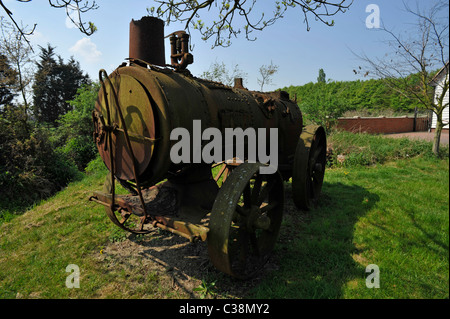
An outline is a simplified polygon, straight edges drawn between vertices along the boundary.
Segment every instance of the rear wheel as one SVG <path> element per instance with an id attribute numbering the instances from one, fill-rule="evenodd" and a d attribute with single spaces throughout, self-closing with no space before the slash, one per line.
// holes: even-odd
<path id="1" fill-rule="evenodd" d="M 304 210 L 308 210 L 316 206 L 320 196 L 324 178 L 326 163 L 326 148 L 327 146 L 325 130 L 320 126 L 311 125 L 305 127 L 302 132 L 297 146 L 293 165 L 292 188 L 293 201 L 298 208 Z"/>

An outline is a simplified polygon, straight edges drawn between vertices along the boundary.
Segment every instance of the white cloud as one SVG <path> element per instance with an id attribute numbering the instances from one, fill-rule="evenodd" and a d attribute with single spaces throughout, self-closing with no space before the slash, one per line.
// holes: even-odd
<path id="1" fill-rule="evenodd" d="M 36 30 L 32 33 L 34 34 L 29 35 L 28 38 L 31 42 L 34 45 L 38 45 L 45 46 L 50 42 L 49 38 L 40 32 Z"/>
<path id="2" fill-rule="evenodd" d="M 70 52 L 76 56 L 79 56 L 89 63 L 95 63 L 99 61 L 102 54 L 97 48 L 96 44 L 91 41 L 91 39 L 85 37 L 76 42 L 74 46 L 69 49 Z"/>

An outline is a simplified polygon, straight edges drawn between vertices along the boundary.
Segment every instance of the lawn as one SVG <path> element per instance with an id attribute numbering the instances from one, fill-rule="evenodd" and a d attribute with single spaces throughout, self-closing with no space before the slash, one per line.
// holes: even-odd
<path id="1" fill-rule="evenodd" d="M 291 199 L 290 183 L 286 183 L 286 204 L 280 236 L 273 257 L 262 272 L 255 279 L 244 282 L 235 280 L 219 272 L 209 263 L 205 243 L 190 244 L 184 239 L 166 232 L 157 230 L 145 236 L 133 236 L 123 232 L 109 221 L 102 207 L 87 200 L 93 191 L 101 189 L 106 172 L 97 166 L 80 181 L 74 182 L 55 196 L 37 205 L 23 214 L 4 221 L 0 226 L 0 298 L 200 298 L 309 298 L 449 298 L 449 157 L 439 160 L 420 155 L 412 158 L 386 159 L 385 163 L 368 166 L 335 167 L 327 169 L 321 201 L 317 208 L 307 213 L 296 210 Z M 68 289 L 65 284 L 67 276 L 66 267 L 72 263 L 80 267 L 80 289 Z M 365 268 L 371 264 L 378 265 L 380 272 L 380 288 L 367 289 Z"/>
<path id="2" fill-rule="evenodd" d="M 420 159 L 411 159 L 369 168 L 362 167 L 350 169 L 346 168 L 327 170 L 322 200 L 318 208 L 306 214 L 290 213 L 284 218 L 284 229 L 275 255 L 280 261 L 280 268 L 253 290 L 253 296 L 259 298 L 443 298 L 449 297 L 449 184 L 448 161 L 437 162 Z M 380 271 L 380 288 L 367 289 L 366 284 L 366 266 L 376 264 Z"/>

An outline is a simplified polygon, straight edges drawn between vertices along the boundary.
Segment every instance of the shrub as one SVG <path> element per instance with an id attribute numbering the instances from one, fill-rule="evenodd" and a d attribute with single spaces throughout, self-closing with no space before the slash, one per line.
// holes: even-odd
<path id="1" fill-rule="evenodd" d="M 48 197 L 58 191 L 65 186 L 72 180 L 80 176 L 75 166 L 68 161 L 62 154 L 55 150 L 49 139 L 49 133 L 47 129 L 40 127 L 34 128 L 28 137 L 23 139 L 18 139 L 14 132 L 14 126 L 3 118 L 3 122 L 5 130 L 2 130 L 2 138 L 0 144 L 0 190 L 2 194 L 0 201 L 0 206 L 5 207 L 20 206 L 24 207 L 31 204 L 35 201 Z"/>
<path id="2" fill-rule="evenodd" d="M 400 159 L 411 158 L 417 156 L 422 156 L 430 158 L 434 157 L 432 150 L 432 143 L 421 140 L 410 140 L 406 138 L 395 139 L 366 133 L 352 133 L 343 131 L 341 132 L 336 131 L 331 133 L 328 139 L 328 146 L 332 149 L 332 153 L 329 165 L 346 167 L 361 166 L 380 164 Z M 443 157 L 449 157 L 449 147 L 442 147 L 441 153 Z"/>
<path id="3" fill-rule="evenodd" d="M 55 140 L 62 154 L 63 154 L 77 166 L 82 172 L 88 163 L 95 158 L 97 151 L 95 144 L 92 137 L 93 126 L 92 121 L 92 112 L 94 108 L 99 88 L 98 84 L 94 83 L 78 89 L 77 94 L 73 100 L 69 102 L 73 109 L 59 118 L 58 122 L 59 126 L 55 132 Z"/>
<path id="4" fill-rule="evenodd" d="M 88 163 L 87 167 L 85 168 L 85 172 L 87 175 L 104 174 L 109 171 L 108 170 L 106 167 L 106 166 L 100 156 L 101 155 L 97 155 L 97 156 L 95 159 Z"/>
<path id="5" fill-rule="evenodd" d="M 326 83 L 318 83 L 313 86 L 318 88 L 313 94 L 302 97 L 299 107 L 304 114 L 306 120 L 322 126 L 329 132 L 330 130 L 335 124 L 337 120 L 348 108 L 348 104 L 346 100 L 342 95 L 342 92 L 339 86 L 335 82 Z"/>

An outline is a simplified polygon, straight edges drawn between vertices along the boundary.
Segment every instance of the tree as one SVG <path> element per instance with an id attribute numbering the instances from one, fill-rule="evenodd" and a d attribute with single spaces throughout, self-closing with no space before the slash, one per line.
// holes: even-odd
<path id="1" fill-rule="evenodd" d="M 448 68 L 448 32 L 449 28 L 448 1 L 433 1 L 429 9 L 421 9 L 418 2 L 414 10 L 405 4 L 406 11 L 416 18 L 416 23 L 408 28 L 408 37 L 404 37 L 401 33 L 395 33 L 384 26 L 379 29 L 388 35 L 389 39 L 388 43 L 393 52 L 386 54 L 384 58 L 369 58 L 366 54 L 357 55 L 365 64 L 368 72 L 374 76 L 383 79 L 387 85 L 400 94 L 415 102 L 419 103 L 423 109 L 429 110 L 435 113 L 437 117 L 437 122 L 433 146 L 433 154 L 439 155 L 440 136 L 443 126 L 442 114 L 444 109 L 449 104 L 444 102 L 444 97 L 449 87 L 448 76 L 444 81 L 438 97 L 434 98 L 434 89 L 431 85 L 436 70 Z"/>
<path id="2" fill-rule="evenodd" d="M 320 83 L 326 83 L 326 75 L 323 69 L 321 68 L 319 71 L 319 75 L 317 79 L 317 82 Z"/>
<path id="3" fill-rule="evenodd" d="M 309 22 L 310 16 L 329 26 L 334 26 L 334 20 L 329 19 L 337 14 L 345 12 L 352 4 L 353 0 L 291 0 L 273 1 L 273 10 L 270 15 L 268 12 L 256 14 L 259 9 L 256 0 L 208 0 L 198 1 L 184 0 L 172 1 L 174 0 L 161 1 L 157 0 L 158 6 L 149 8 L 148 12 L 152 15 L 165 19 L 167 24 L 177 21 L 185 23 L 185 29 L 192 27 L 200 32 L 203 40 L 207 40 L 214 36 L 215 40 L 213 46 L 229 46 L 231 43 L 230 39 L 244 32 L 246 39 L 251 40 L 257 39 L 251 34 L 255 31 L 261 31 L 267 27 L 273 25 L 277 20 L 281 19 L 286 11 L 295 8 L 299 10 L 309 31 L 310 27 Z M 201 13 L 208 14 L 208 19 L 213 22 L 206 22 L 201 19 Z M 259 4 L 263 1 L 258 1 Z M 240 19 L 241 21 L 235 22 Z"/>
<path id="4" fill-rule="evenodd" d="M 83 22 L 81 15 L 89 11 L 97 9 L 98 7 L 95 1 L 71 0 L 49 0 L 50 6 L 54 8 L 65 9 L 67 16 L 76 27 L 83 33 L 89 36 L 93 34 L 97 29 L 95 25 L 91 22 Z M 2 0 L 0 0 L 0 6 L 10 19 L 20 36 L 20 40 L 24 40 L 32 50 L 31 44 L 26 37 L 33 34 L 35 30 L 37 25 L 35 23 L 32 29 L 27 31 L 23 26 L 19 25 L 13 17 L 13 13 L 5 5 Z M 25 3 L 27 2 L 31 2 L 31 0 L 17 0 L 17 1 Z"/>
<path id="5" fill-rule="evenodd" d="M 5 107 L 5 106 L 10 104 L 16 95 L 13 91 L 13 88 L 17 80 L 17 76 L 16 72 L 12 69 L 6 56 L 0 53 L 0 107 Z M 2 108 L 0 108 L 1 112 Z"/>
<path id="6" fill-rule="evenodd" d="M 33 62 L 32 47 L 26 44 L 19 31 L 15 29 L 12 25 L 1 18 L 0 23 L 1 31 L 0 46 L 0 50 L 10 62 L 13 69 L 16 75 L 16 80 L 14 84 L 13 90 L 20 94 L 21 99 L 20 108 L 22 108 L 23 116 L 24 120 L 27 121 L 28 119 L 30 105 L 29 105 L 31 89 L 31 84 L 33 77 Z"/>
<path id="7" fill-rule="evenodd" d="M 340 85 L 343 83 L 337 82 L 331 82 L 327 83 L 320 82 L 309 85 L 309 91 L 313 93 L 303 97 L 299 104 L 300 109 L 304 112 L 307 119 L 315 123 L 324 127 L 328 133 L 339 117 L 349 109 L 349 104 L 344 96 L 345 90 L 345 85 Z"/>
<path id="8" fill-rule="evenodd" d="M 264 85 L 268 85 L 272 84 L 272 78 L 274 74 L 278 71 L 278 66 L 273 64 L 272 60 L 270 64 L 271 65 L 264 65 L 260 67 L 259 71 L 261 78 L 258 78 L 258 83 L 260 86 L 260 90 L 263 91 L 263 89 Z"/>
<path id="9" fill-rule="evenodd" d="M 59 56 L 55 57 L 55 48 L 48 44 L 47 48 L 41 47 L 41 52 L 39 56 L 40 60 L 36 63 L 37 67 L 33 89 L 34 113 L 39 122 L 45 122 L 54 125 L 59 117 L 67 112 L 71 109 L 70 105 L 67 101 L 72 100 L 78 90 L 82 85 L 90 82 L 88 76 L 83 74 L 78 62 L 71 58 L 68 63 L 64 63 L 63 59 Z"/>
<path id="10" fill-rule="evenodd" d="M 262 12 L 257 14 L 256 0 L 205 0 L 201 1 L 183 0 L 176 1 L 172 0 L 155 0 L 160 5 L 148 9 L 149 14 L 165 19 L 168 26 L 172 22 L 177 21 L 185 23 L 185 29 L 189 30 L 191 26 L 199 31 L 205 41 L 212 37 L 216 37 L 213 47 L 220 46 L 229 46 L 231 43 L 230 39 L 237 36 L 244 31 L 247 40 L 256 40 L 251 34 L 255 31 L 261 31 L 267 27 L 272 25 L 278 20 L 284 17 L 284 13 L 289 10 L 298 9 L 306 24 L 307 30 L 311 30 L 309 21 L 311 17 L 329 26 L 334 26 L 334 20 L 330 18 L 337 14 L 347 12 L 354 0 L 274 0 L 272 14 Z M 71 0 L 48 0 L 51 7 L 65 9 L 67 16 L 79 29 L 83 33 L 90 36 L 98 29 L 91 21 L 83 22 L 82 15 L 87 12 L 99 8 L 95 1 Z M 12 13 L 4 4 L 2 0 L 0 0 L 0 5 L 28 43 L 26 36 L 33 33 L 36 26 L 35 24 L 32 31 L 27 33 L 22 30 L 14 19 Z M 200 13 L 204 13 L 211 17 L 213 22 L 207 24 L 200 19 Z M 16 0 L 20 2 L 29 2 L 32 0 Z M 238 19 L 242 20 L 236 23 Z"/>
<path id="11" fill-rule="evenodd" d="M 216 61 L 210 65 L 210 68 L 202 73 L 201 77 L 208 80 L 220 82 L 231 87 L 234 83 L 234 78 L 247 78 L 248 74 L 241 70 L 237 64 L 234 65 L 231 72 L 228 70 L 224 62 L 220 63 Z"/>

